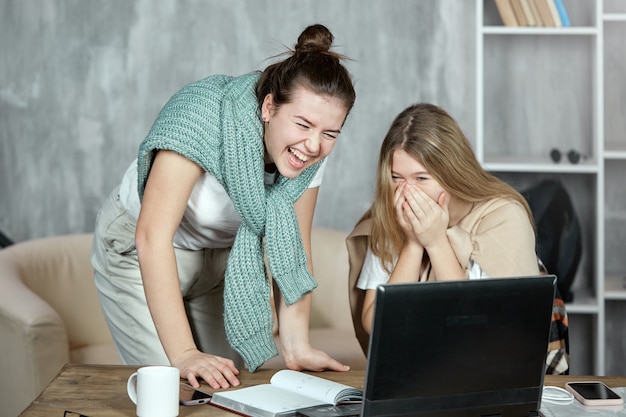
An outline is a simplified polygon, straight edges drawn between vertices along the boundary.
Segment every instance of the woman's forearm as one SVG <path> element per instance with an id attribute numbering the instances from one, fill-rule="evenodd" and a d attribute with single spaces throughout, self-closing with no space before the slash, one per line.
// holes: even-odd
<path id="1" fill-rule="evenodd" d="M 398 260 L 389 278 L 388 283 L 393 284 L 411 282 L 416 282 L 419 280 L 422 260 L 424 252 L 423 248 L 415 241 L 410 242 L 408 240 L 403 247 L 398 257 Z M 365 330 L 369 333 L 371 330 L 373 318 L 376 294 L 376 290 L 371 289 L 366 291 L 361 316 L 362 323 Z"/>
<path id="2" fill-rule="evenodd" d="M 391 274 L 388 282 L 392 284 L 396 283 L 411 282 L 415 282 L 419 280 L 421 267 L 424 251 L 422 246 L 415 242 L 407 242 L 403 247 L 398 257 L 398 260 Z"/>
<path id="3" fill-rule="evenodd" d="M 148 245 L 144 247 L 138 246 L 139 260 L 147 303 L 160 340 L 168 359 L 172 362 L 184 352 L 196 348 L 195 344 L 182 299 L 175 259 L 174 251 L 171 245 L 167 248 L 153 248 Z"/>
<path id="4" fill-rule="evenodd" d="M 435 247 L 427 249 L 432 268 L 433 274 L 437 281 L 456 280 L 464 279 L 465 275 L 464 271 L 460 264 L 454 251 L 447 237 L 443 243 Z"/>
<path id="5" fill-rule="evenodd" d="M 312 294 L 310 293 L 303 296 L 301 299 L 289 306 L 285 304 L 284 300 L 281 296 L 278 312 L 279 330 L 282 352 L 285 361 L 287 365 L 295 358 L 298 350 L 309 347 L 309 329 L 311 302 Z"/>

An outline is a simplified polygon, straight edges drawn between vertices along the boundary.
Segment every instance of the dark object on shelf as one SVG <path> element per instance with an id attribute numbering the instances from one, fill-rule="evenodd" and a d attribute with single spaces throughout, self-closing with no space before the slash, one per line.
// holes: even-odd
<path id="1" fill-rule="evenodd" d="M 10 239 L 3 233 L 0 230 L 0 248 L 6 247 L 12 245 L 14 242 Z"/>
<path id="2" fill-rule="evenodd" d="M 582 239 L 580 223 L 568 192 L 559 180 L 546 179 L 528 189 L 522 193 L 529 203 L 535 222 L 537 234 L 537 254 L 546 267 L 549 273 L 557 275 L 557 287 L 565 302 L 572 302 L 573 294 L 570 290 L 578 268 L 582 251 Z"/>
<path id="3" fill-rule="evenodd" d="M 567 157 L 570 163 L 577 164 L 582 161 L 589 159 L 588 155 L 581 154 L 581 153 L 573 149 L 567 152 Z M 562 155 L 561 151 L 557 148 L 553 148 L 550 152 L 550 156 L 553 162 L 558 163 L 562 160 Z"/>

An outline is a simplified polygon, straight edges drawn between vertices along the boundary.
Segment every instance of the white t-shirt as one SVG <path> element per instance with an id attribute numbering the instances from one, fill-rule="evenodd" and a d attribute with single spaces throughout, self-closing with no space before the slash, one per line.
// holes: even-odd
<path id="1" fill-rule="evenodd" d="M 232 201 L 222 186 L 212 174 L 206 172 L 197 181 L 192 191 L 183 217 L 174 238 L 174 246 L 182 249 L 195 250 L 230 247 L 233 243 L 237 231 L 242 222 L 241 218 Z M 120 201 L 130 216 L 137 220 L 140 209 L 140 203 L 137 188 L 137 160 L 130 164 L 123 177 L 120 187 Z M 308 188 L 318 187 L 322 182 L 326 161 L 324 160 Z M 272 184 L 275 179 L 275 174 L 265 174 L 265 184 Z"/>
<path id="2" fill-rule="evenodd" d="M 370 248 L 368 246 L 365 256 L 360 274 L 357 282 L 356 287 L 362 290 L 375 289 L 378 285 L 387 283 L 390 277 L 390 274 L 386 272 L 383 268 L 380 258 L 373 254 Z"/>

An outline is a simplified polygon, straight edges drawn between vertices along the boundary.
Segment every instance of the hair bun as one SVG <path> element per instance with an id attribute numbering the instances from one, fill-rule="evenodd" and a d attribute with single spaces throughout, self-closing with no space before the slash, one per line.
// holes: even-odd
<path id="1" fill-rule="evenodd" d="M 334 37 L 330 30 L 323 25 L 319 24 L 314 24 L 305 28 L 298 38 L 295 48 L 295 52 L 328 52 L 332 45 Z"/>

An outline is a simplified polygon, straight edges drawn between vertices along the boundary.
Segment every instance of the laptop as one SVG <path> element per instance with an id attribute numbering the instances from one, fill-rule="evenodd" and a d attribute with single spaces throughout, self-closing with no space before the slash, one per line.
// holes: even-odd
<path id="1" fill-rule="evenodd" d="M 476 417 L 518 417 L 539 416 L 553 303 L 557 281 L 554 275 L 543 276 L 380 285 L 377 290 L 373 327 L 370 339 L 363 402 L 354 413 L 354 405 L 337 406 L 335 415 L 355 415 L 363 417 L 383 416 Z M 350 412 L 341 407 L 353 407 Z"/>

